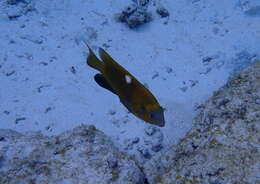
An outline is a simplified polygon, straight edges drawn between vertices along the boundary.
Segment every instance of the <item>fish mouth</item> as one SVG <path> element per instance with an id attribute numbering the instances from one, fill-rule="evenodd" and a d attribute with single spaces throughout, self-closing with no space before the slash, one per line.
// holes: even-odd
<path id="1" fill-rule="evenodd" d="M 165 125 L 165 121 L 163 116 L 161 120 L 156 122 L 156 125 L 160 127 L 164 127 Z"/>
<path id="2" fill-rule="evenodd" d="M 151 118 L 153 122 L 153 124 L 159 126 L 159 127 L 163 127 L 165 126 L 165 122 L 163 108 L 160 107 L 160 108 L 152 112 L 151 113 Z"/>

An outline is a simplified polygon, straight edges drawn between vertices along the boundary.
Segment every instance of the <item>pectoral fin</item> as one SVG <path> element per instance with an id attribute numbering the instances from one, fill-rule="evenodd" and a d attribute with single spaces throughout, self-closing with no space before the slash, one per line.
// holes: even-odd
<path id="1" fill-rule="evenodd" d="M 116 94 L 113 89 L 102 74 L 96 74 L 94 77 L 95 80 L 97 84 L 106 89 L 110 91 L 115 94 Z"/>

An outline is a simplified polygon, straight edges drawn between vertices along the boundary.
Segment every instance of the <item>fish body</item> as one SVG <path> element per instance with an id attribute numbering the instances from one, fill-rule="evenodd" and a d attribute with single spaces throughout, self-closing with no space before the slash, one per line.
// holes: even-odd
<path id="1" fill-rule="evenodd" d="M 95 75 L 94 79 L 100 86 L 110 91 L 118 96 L 122 104 L 133 114 L 146 122 L 162 127 L 165 125 L 164 114 L 163 109 L 158 102 L 151 92 L 143 85 L 132 75 L 112 58 L 106 51 L 99 47 L 99 55 L 101 59 L 100 61 L 89 46 L 89 54 L 87 58 L 87 64 L 93 68 L 99 71 L 100 73 Z"/>

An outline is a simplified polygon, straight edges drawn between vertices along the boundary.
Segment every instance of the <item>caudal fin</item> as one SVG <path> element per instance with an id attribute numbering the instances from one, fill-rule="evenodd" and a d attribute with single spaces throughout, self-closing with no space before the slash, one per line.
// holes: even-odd
<path id="1" fill-rule="evenodd" d="M 101 72 L 104 70 L 104 63 L 98 59 L 90 47 L 87 45 L 87 46 L 89 50 L 89 55 L 88 55 L 86 63 L 91 67 Z"/>

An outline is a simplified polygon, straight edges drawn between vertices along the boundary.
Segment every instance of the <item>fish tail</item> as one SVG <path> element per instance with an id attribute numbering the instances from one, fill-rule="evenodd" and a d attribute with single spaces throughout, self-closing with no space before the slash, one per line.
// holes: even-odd
<path id="1" fill-rule="evenodd" d="M 104 69 L 104 63 L 98 59 L 90 47 L 87 45 L 87 46 L 89 50 L 89 55 L 88 55 L 86 63 L 91 67 L 101 72 L 102 73 Z"/>

